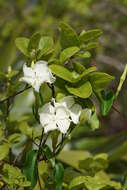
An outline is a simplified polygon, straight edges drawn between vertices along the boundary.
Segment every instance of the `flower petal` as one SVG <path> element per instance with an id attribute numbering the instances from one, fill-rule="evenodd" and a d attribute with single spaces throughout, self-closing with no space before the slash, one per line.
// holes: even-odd
<path id="1" fill-rule="evenodd" d="M 38 80 L 40 80 L 43 84 L 43 82 L 54 83 L 55 79 L 55 76 L 54 78 L 49 68 L 48 67 L 48 63 L 45 61 L 38 61 L 35 65 L 34 69 L 35 73 L 38 78 Z"/>
<path id="2" fill-rule="evenodd" d="M 59 119 L 69 118 L 69 112 L 65 107 L 58 103 L 56 105 L 56 118 Z"/>
<path id="3" fill-rule="evenodd" d="M 74 105 L 75 101 L 73 96 L 67 96 L 63 98 L 60 102 L 61 103 L 66 107 L 69 109 L 70 108 Z"/>
<path id="4" fill-rule="evenodd" d="M 33 86 L 35 81 L 34 80 L 33 78 L 27 77 L 24 77 L 20 78 L 20 82 L 21 81 L 25 82 Z"/>
<path id="5" fill-rule="evenodd" d="M 61 132 L 62 133 L 64 134 L 68 132 L 67 131 L 69 128 L 71 120 L 70 122 L 70 120 L 65 118 L 66 119 L 61 120 L 63 119 L 59 120 L 57 120 L 57 124 L 59 129 Z"/>
<path id="6" fill-rule="evenodd" d="M 40 116 L 40 121 L 42 126 L 44 126 L 51 122 L 52 122 L 52 115 L 43 113 L 41 113 Z"/>
<path id="7" fill-rule="evenodd" d="M 58 129 L 58 128 L 55 122 L 51 122 L 53 123 L 50 123 L 44 126 L 44 133 L 49 133 L 47 132 L 52 131 Z"/>
<path id="8" fill-rule="evenodd" d="M 24 77 L 27 76 L 25 77 L 30 77 L 34 78 L 35 77 L 33 69 L 31 67 L 27 67 L 26 62 L 23 66 L 23 69 Z"/>
<path id="9" fill-rule="evenodd" d="M 48 69 L 47 62 L 43 61 L 39 61 L 35 63 L 34 67 L 34 71 L 36 74 L 36 76 L 41 77 L 43 77 L 43 73 L 47 72 L 47 67 Z"/>
<path id="10" fill-rule="evenodd" d="M 75 106 L 74 104 L 70 110 L 70 115 L 72 120 L 74 124 L 77 124 L 79 122 L 79 118 L 81 113 L 82 108 L 79 104 L 75 104 Z"/>
<path id="11" fill-rule="evenodd" d="M 55 112 L 55 107 L 52 106 L 51 103 L 46 103 L 39 111 L 40 115 L 41 113 L 54 114 Z"/>

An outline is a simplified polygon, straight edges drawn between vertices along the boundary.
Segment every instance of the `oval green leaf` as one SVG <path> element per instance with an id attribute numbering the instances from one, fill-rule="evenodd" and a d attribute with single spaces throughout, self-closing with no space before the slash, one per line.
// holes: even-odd
<path id="1" fill-rule="evenodd" d="M 68 59 L 77 53 L 80 49 L 79 48 L 74 46 L 75 47 L 70 47 L 63 50 L 60 55 L 60 62 L 63 63 Z"/>
<path id="2" fill-rule="evenodd" d="M 30 150 L 32 151 L 29 151 L 26 157 L 26 159 L 24 167 L 24 173 L 28 180 L 29 181 L 31 182 L 31 190 L 34 188 L 37 182 L 38 171 L 37 170 L 37 158 L 38 152 L 34 150 Z"/>
<path id="3" fill-rule="evenodd" d="M 77 87 L 73 87 L 69 86 L 66 85 L 66 89 L 72 94 L 77 96 L 81 98 L 88 98 L 92 93 L 92 88 L 90 82 L 86 81 L 88 82 L 86 82 L 83 84 Z"/>
<path id="4" fill-rule="evenodd" d="M 62 22 L 61 24 L 60 22 L 60 40 L 62 48 L 64 49 L 68 47 L 75 46 L 79 46 L 79 40 L 78 36 L 74 30 L 67 24 Z"/>
<path id="5" fill-rule="evenodd" d="M 77 78 L 78 79 L 80 75 L 79 74 L 75 72 L 75 73 L 70 71 L 66 68 L 60 65 L 57 65 L 53 64 L 49 66 L 52 72 L 57 76 L 71 83 L 73 83 L 77 82 Z"/>
<path id="6" fill-rule="evenodd" d="M 86 32 L 81 33 L 79 37 L 80 42 L 82 43 L 90 41 L 95 40 L 101 36 L 102 34 L 103 33 L 101 29 L 93 29 L 95 30 L 90 30 Z"/>
<path id="7" fill-rule="evenodd" d="M 16 46 L 24 55 L 28 56 L 28 49 L 29 41 L 31 41 L 27 38 L 23 37 L 19 37 L 17 38 L 16 38 L 15 42 Z"/>
<path id="8" fill-rule="evenodd" d="M 90 81 L 92 86 L 94 90 L 95 91 L 100 91 L 107 87 L 109 84 L 114 78 L 114 77 L 106 73 L 100 72 L 92 72 L 94 73 L 90 73 L 89 76 Z"/>

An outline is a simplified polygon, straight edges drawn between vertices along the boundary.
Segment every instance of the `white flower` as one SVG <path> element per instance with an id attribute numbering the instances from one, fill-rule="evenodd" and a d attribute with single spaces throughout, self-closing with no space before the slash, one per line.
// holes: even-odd
<path id="1" fill-rule="evenodd" d="M 42 83 L 47 82 L 51 84 L 54 83 L 55 79 L 55 76 L 54 78 L 50 70 L 51 69 L 49 69 L 46 61 L 39 61 L 35 63 L 33 67 L 27 67 L 27 66 L 25 63 L 23 67 L 24 77 L 21 78 L 20 81 L 23 81 L 31 85 L 35 90 L 35 91 L 39 92 L 40 87 Z"/>
<path id="2" fill-rule="evenodd" d="M 65 134 L 69 128 L 71 121 L 69 118 L 68 112 L 65 107 L 58 103 L 55 103 L 55 106 L 51 105 L 51 103 L 46 103 L 48 104 L 45 104 L 42 108 L 40 112 L 40 121 L 42 125 L 44 128 L 44 132 L 46 133 L 50 131 L 58 129 L 58 130 L 62 132 L 61 133 Z"/>
<path id="3" fill-rule="evenodd" d="M 45 104 L 42 108 L 40 112 L 40 120 L 41 124 L 44 128 L 44 132 L 46 133 L 50 131 L 58 129 L 61 133 L 65 134 L 69 128 L 72 121 L 75 125 L 76 124 L 79 122 L 79 118 L 81 113 L 82 108 L 81 107 L 79 104 L 75 104 L 74 98 L 72 96 L 68 96 L 64 98 L 58 103 L 57 104 L 54 100 L 54 105 L 53 105 L 50 103 Z"/>
<path id="4" fill-rule="evenodd" d="M 61 105 L 65 106 L 65 107 L 68 111 L 72 121 L 75 125 L 76 124 L 80 121 L 79 120 L 82 108 L 79 104 L 75 104 L 75 101 L 73 96 L 67 96 L 63 98 L 60 102 Z"/>

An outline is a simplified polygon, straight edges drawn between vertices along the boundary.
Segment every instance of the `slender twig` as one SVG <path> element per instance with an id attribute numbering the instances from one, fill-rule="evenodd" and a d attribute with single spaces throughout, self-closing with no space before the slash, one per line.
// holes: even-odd
<path id="1" fill-rule="evenodd" d="M 114 110 L 115 111 L 124 119 L 124 117 L 122 113 L 113 105 L 112 107 Z"/>
<path id="2" fill-rule="evenodd" d="M 39 145 L 38 154 L 38 160 L 39 160 L 41 148 L 43 138 L 44 132 L 44 130 L 42 130 L 40 141 Z"/>
<path id="3" fill-rule="evenodd" d="M 0 104 L 5 102 L 12 98 L 13 98 L 18 95 L 31 88 L 31 86 L 30 86 L 28 87 L 27 87 L 24 89 L 6 98 L 2 100 L 0 100 Z"/>
<path id="4" fill-rule="evenodd" d="M 54 84 L 51 84 L 52 96 L 52 98 L 55 98 L 55 91 Z"/>
<path id="5" fill-rule="evenodd" d="M 112 107 L 114 111 L 118 113 L 120 115 L 121 121 L 124 121 L 122 122 L 126 123 L 126 120 L 123 114 L 113 105 Z M 126 124 L 125 125 L 126 127 Z"/>
<path id="6" fill-rule="evenodd" d="M 66 136 L 62 134 L 62 138 L 60 143 L 57 144 L 56 148 L 57 150 L 62 143 L 63 143 L 65 137 Z"/>
<path id="7" fill-rule="evenodd" d="M 63 147 L 63 145 L 65 141 L 69 136 L 72 132 L 74 128 L 72 126 L 66 135 L 62 135 L 62 137 L 61 141 L 57 146 L 56 150 L 55 155 L 58 155 L 59 154 Z"/>
<path id="8" fill-rule="evenodd" d="M 48 136 L 48 135 L 47 133 L 41 145 L 41 147 L 44 146 L 47 140 Z"/>

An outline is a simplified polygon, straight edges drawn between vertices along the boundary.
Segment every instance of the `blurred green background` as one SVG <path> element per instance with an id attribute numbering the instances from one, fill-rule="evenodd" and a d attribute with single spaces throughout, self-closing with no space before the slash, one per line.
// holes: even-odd
<path id="1" fill-rule="evenodd" d="M 93 56 L 91 61 L 93 65 L 96 65 L 99 69 L 115 76 L 116 80 L 110 87 L 116 90 L 121 73 L 123 72 L 127 57 L 127 0 L 15 0 L 0 0 L 0 71 L 7 71 L 8 66 L 11 65 L 17 68 L 20 64 L 19 60 L 23 61 L 24 57 L 17 50 L 14 42 L 16 37 L 21 36 L 30 37 L 35 31 L 41 31 L 42 34 L 53 35 L 56 42 L 58 38 L 58 25 L 61 20 L 69 23 L 79 34 L 82 29 L 88 30 L 89 29 L 100 28 L 103 30 L 103 34 L 99 42 L 100 46 L 93 52 Z M 126 81 L 120 94 L 114 106 L 109 115 L 105 118 L 100 117 L 101 123 L 100 129 L 94 132 L 91 132 L 88 127 L 79 127 L 73 134 L 71 147 L 77 149 L 89 150 L 94 153 L 99 152 L 108 152 L 111 156 L 111 160 L 115 160 L 123 158 L 126 163 L 127 141 L 127 81 Z M 29 109 L 26 110 L 26 95 L 28 105 L 30 105 L 32 95 L 24 94 L 18 97 L 16 102 L 15 107 L 12 111 L 15 116 L 25 112 L 29 112 Z"/>

